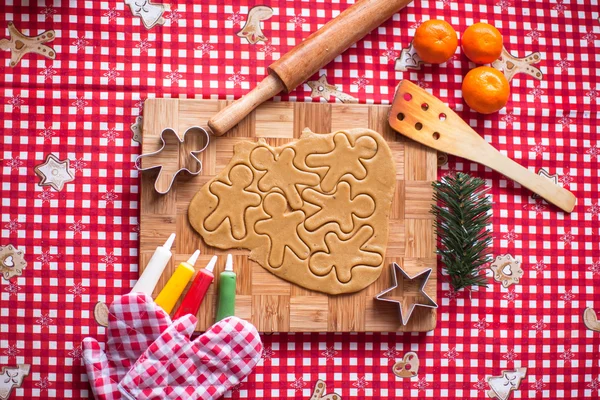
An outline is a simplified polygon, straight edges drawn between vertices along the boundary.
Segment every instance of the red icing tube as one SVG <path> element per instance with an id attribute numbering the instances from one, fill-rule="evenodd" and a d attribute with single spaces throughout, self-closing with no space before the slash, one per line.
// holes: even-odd
<path id="1" fill-rule="evenodd" d="M 185 315 L 189 314 L 196 315 L 209 288 L 214 279 L 213 269 L 217 261 L 217 256 L 213 256 L 206 267 L 198 272 L 190 287 L 179 308 L 173 317 L 173 321 Z"/>

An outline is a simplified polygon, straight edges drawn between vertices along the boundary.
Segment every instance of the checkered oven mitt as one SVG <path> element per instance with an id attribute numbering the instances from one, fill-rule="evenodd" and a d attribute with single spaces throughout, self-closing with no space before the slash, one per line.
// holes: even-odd
<path id="1" fill-rule="evenodd" d="M 254 325 L 235 317 L 227 318 L 213 325 L 210 329 L 193 341 L 189 339 L 194 330 L 196 318 L 187 314 L 173 323 L 144 353 L 121 381 L 119 387 L 124 396 L 131 400 L 161 399 L 178 400 L 216 399 L 251 373 L 261 356 L 263 346 L 259 335 Z"/>
<path id="2" fill-rule="evenodd" d="M 142 293 L 131 293 L 116 298 L 109 308 L 109 316 L 108 335 L 105 352 L 95 338 L 85 338 L 83 342 L 83 358 L 92 390 L 97 400 L 123 399 L 117 387 L 119 382 L 141 355 L 160 335 L 172 322 L 168 314 L 147 295 Z"/>

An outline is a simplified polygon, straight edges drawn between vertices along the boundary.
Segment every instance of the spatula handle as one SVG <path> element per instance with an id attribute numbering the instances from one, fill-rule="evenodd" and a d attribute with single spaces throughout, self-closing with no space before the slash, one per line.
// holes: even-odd
<path id="1" fill-rule="evenodd" d="M 573 193 L 563 188 L 558 186 L 547 179 L 534 173 L 511 159 L 505 156 L 489 145 L 489 150 L 481 152 L 481 160 L 473 160 L 488 166 L 525 187 L 566 212 L 570 212 L 574 209 L 576 198 Z"/>

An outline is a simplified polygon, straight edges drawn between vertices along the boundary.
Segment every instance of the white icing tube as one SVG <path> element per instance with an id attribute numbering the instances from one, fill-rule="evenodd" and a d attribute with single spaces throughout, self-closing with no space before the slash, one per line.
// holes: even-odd
<path id="1" fill-rule="evenodd" d="M 153 255 L 139 279 L 130 292 L 139 292 L 147 294 L 148 296 L 152 296 L 152 293 L 160 278 L 172 255 L 170 250 L 175 239 L 175 233 L 172 233 L 163 246 L 157 247 Z"/>

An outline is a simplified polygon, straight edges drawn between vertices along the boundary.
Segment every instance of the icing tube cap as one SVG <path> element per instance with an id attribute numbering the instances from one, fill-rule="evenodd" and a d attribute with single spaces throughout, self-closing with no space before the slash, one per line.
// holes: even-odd
<path id="1" fill-rule="evenodd" d="M 165 249 L 170 251 L 174 242 L 176 234 L 174 233 L 172 233 L 169 237 L 165 243 L 162 247 Z"/>
<path id="2" fill-rule="evenodd" d="M 205 268 L 207 271 L 212 272 L 213 272 L 215 266 L 218 259 L 217 255 L 213 256 Z"/>
<path id="3" fill-rule="evenodd" d="M 228 254 L 226 264 L 225 271 L 233 271 L 233 259 L 232 254 Z"/>
<path id="4" fill-rule="evenodd" d="M 200 254 L 200 250 L 196 250 L 190 258 L 188 259 L 187 263 L 193 266 L 194 266 Z"/>

